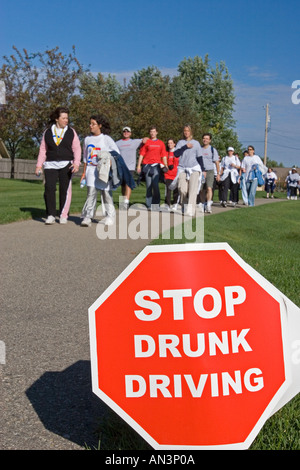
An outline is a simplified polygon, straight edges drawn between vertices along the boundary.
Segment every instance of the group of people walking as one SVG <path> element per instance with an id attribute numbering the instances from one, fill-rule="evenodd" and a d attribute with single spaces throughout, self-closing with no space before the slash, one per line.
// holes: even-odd
<path id="1" fill-rule="evenodd" d="M 87 188 L 87 195 L 81 216 L 81 226 L 90 226 L 96 210 L 98 192 L 100 192 L 106 215 L 101 222 L 107 225 L 114 224 L 115 214 L 112 191 L 122 185 L 123 205 L 128 208 L 132 190 L 135 186 L 134 176 L 135 172 L 146 181 L 146 207 L 150 210 L 159 210 L 161 197 L 159 183 L 163 180 L 165 184 L 165 204 L 171 209 L 173 205 L 180 205 L 185 214 L 193 216 L 197 206 L 209 214 L 212 210 L 213 192 L 218 185 L 221 204 L 226 207 L 229 189 L 231 193 L 230 198 L 235 205 L 238 201 L 239 190 L 241 187 L 244 204 L 254 206 L 256 189 L 261 179 L 267 172 L 260 157 L 255 154 L 254 147 L 249 146 L 241 162 L 231 146 L 227 150 L 227 155 L 221 159 L 217 150 L 211 144 L 212 137 L 210 133 L 203 134 L 201 143 L 194 139 L 191 127 L 187 125 L 183 129 L 183 137 L 176 143 L 171 137 L 166 144 L 158 138 L 158 129 L 152 125 L 146 138 L 131 139 L 131 128 L 126 125 L 123 129 L 123 137 L 115 142 L 110 136 L 110 125 L 103 115 L 91 115 L 90 120 L 90 134 L 84 139 L 83 150 L 83 170 L 81 181 Z M 59 181 L 59 220 L 61 224 L 67 223 L 72 193 L 72 177 L 79 169 L 82 153 L 79 138 L 75 130 L 69 126 L 69 109 L 60 106 L 51 115 L 49 125 L 43 136 L 35 171 L 37 175 L 44 171 L 45 183 L 44 197 L 46 206 L 46 225 L 52 225 L 56 219 L 56 185 Z"/>

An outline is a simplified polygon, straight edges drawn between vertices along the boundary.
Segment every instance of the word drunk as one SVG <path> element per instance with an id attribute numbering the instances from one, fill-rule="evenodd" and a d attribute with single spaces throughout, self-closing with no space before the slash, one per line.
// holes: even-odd
<path id="1" fill-rule="evenodd" d="M 250 367 L 245 370 L 224 371 L 204 371 L 196 376 L 188 373 L 180 374 L 150 374 L 146 377 L 137 374 L 125 375 L 125 387 L 126 397 L 137 398 L 142 397 L 148 394 L 151 399 L 159 396 L 181 398 L 185 392 L 196 398 L 201 398 L 205 391 L 211 397 L 226 396 L 233 392 L 240 395 L 244 391 L 255 392 L 261 390 L 264 386 L 263 374 L 259 367 Z M 252 349 L 250 342 L 251 334 L 249 327 L 216 333 L 215 331 L 177 334 L 134 334 L 133 343 L 134 358 L 143 359 L 154 357 L 162 359 L 162 368 L 166 358 L 187 358 L 191 360 L 203 356 L 207 358 L 233 355 L 237 356 L 241 353 L 251 353 Z M 186 299 L 191 298 L 196 321 L 200 319 L 209 321 L 215 319 L 222 311 L 228 317 L 234 317 L 238 312 L 237 308 L 246 301 L 246 290 L 241 286 L 224 286 L 223 293 L 212 287 L 203 287 L 193 294 L 191 289 L 179 289 L 163 290 L 159 293 L 154 290 L 141 290 L 135 294 L 135 303 L 140 309 L 133 310 L 136 318 L 143 322 L 153 322 L 159 319 L 164 312 L 160 300 L 169 298 L 168 312 L 172 314 L 171 321 L 184 321 L 186 314 Z M 208 297 L 210 302 L 206 303 Z"/>

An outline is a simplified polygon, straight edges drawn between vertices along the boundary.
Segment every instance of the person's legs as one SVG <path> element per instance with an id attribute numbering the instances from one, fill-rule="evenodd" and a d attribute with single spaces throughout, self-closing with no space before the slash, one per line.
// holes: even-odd
<path id="1" fill-rule="evenodd" d="M 96 208 L 97 200 L 97 190 L 95 187 L 89 186 L 87 188 L 87 196 L 86 201 L 82 210 L 81 217 L 81 218 L 85 218 L 92 219 L 94 216 Z"/>
<path id="2" fill-rule="evenodd" d="M 146 206 L 149 210 L 151 208 L 152 200 L 152 179 L 151 170 L 149 170 L 145 173 L 146 191 Z M 149 173 L 150 171 L 150 175 Z"/>
<path id="3" fill-rule="evenodd" d="M 56 217 L 56 185 L 58 178 L 58 170 L 54 169 L 46 169 L 44 170 L 45 180 L 44 197 L 46 208 L 46 213 L 47 217 L 50 216 Z"/>
<path id="4" fill-rule="evenodd" d="M 181 206 L 182 206 L 187 203 L 188 185 L 187 179 L 186 178 L 186 174 L 185 172 L 181 172 L 178 177 L 178 189 L 180 197 L 180 202 Z"/>
<path id="5" fill-rule="evenodd" d="M 101 192 L 105 209 L 106 213 L 108 218 L 114 220 L 116 215 L 116 213 L 113 200 L 112 191 L 110 190 L 102 190 Z"/>
<path id="6" fill-rule="evenodd" d="M 239 199 L 239 183 L 232 183 L 231 181 L 231 195 L 232 193 L 231 201 L 235 204 L 237 204 Z"/>
<path id="7" fill-rule="evenodd" d="M 71 202 L 72 194 L 72 174 L 69 163 L 67 166 L 59 170 L 58 169 L 59 187 L 59 194 L 60 212 L 60 216 L 63 220 L 68 218 Z"/>
<path id="8" fill-rule="evenodd" d="M 160 190 L 159 185 L 160 173 L 160 169 L 159 165 L 158 165 L 154 167 L 154 172 L 152 178 L 152 192 L 153 196 L 152 200 L 152 204 L 158 206 L 160 205 Z"/>
<path id="9" fill-rule="evenodd" d="M 258 183 L 258 181 L 256 177 L 255 179 L 248 183 L 247 184 L 248 192 L 248 196 L 249 206 L 254 206 L 255 204 L 255 196 Z"/>
<path id="10" fill-rule="evenodd" d="M 172 182 L 172 180 L 168 179 L 165 180 L 166 190 L 165 202 L 170 208 L 171 204 L 171 196 L 172 192 L 169 188 L 169 187 Z"/>
<path id="11" fill-rule="evenodd" d="M 214 180 L 214 170 L 208 170 L 206 173 L 206 179 L 207 194 L 206 196 L 207 202 L 208 204 L 211 200 L 212 202 L 212 197 L 213 191 L 212 191 Z"/>
<path id="12" fill-rule="evenodd" d="M 230 173 L 225 180 L 221 182 L 221 189 L 220 198 L 224 206 L 227 202 L 228 195 L 228 191 L 230 184 Z"/>
<path id="13" fill-rule="evenodd" d="M 242 193 L 242 198 L 245 205 L 248 205 L 248 199 L 247 184 L 244 177 L 242 177 L 241 180 L 240 185 Z"/>
<path id="14" fill-rule="evenodd" d="M 196 206 L 197 197 L 199 186 L 199 179 L 200 173 L 196 171 L 196 172 L 191 173 L 189 181 L 189 194 L 188 198 L 189 212 L 190 213 L 194 214 Z"/>

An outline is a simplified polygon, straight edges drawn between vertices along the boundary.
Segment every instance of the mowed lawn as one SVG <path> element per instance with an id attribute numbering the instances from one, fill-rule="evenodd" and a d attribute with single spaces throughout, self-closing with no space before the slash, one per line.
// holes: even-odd
<path id="1" fill-rule="evenodd" d="M 258 207 L 238 209 L 205 217 L 204 222 L 204 234 L 205 242 L 213 243 L 220 242 L 226 242 L 250 265 L 266 278 L 300 308 L 300 201 L 286 201 L 263 205 Z M 268 420 L 253 443 L 250 449 L 261 450 L 300 450 L 300 393 L 297 396 Z M 153 242 L 158 244 L 167 242 L 160 239 Z M 216 275 L 219 268 L 216 265 Z M 185 243 L 182 239 L 179 243 Z M 178 243 L 178 239 L 173 242 Z"/>
<path id="2" fill-rule="evenodd" d="M 13 180 L 4 178 L 0 178 L 0 224 L 4 224 L 27 219 L 46 217 L 44 198 L 44 188 L 42 179 L 38 178 L 32 181 L 18 180 Z M 80 177 L 74 176 L 72 186 L 72 198 L 70 214 L 80 214 L 86 199 L 86 188 L 80 188 Z M 131 203 L 145 203 L 145 184 L 143 183 L 132 191 Z M 121 191 L 119 187 L 113 194 L 115 204 L 118 206 Z M 161 184 L 161 192 L 163 197 L 165 185 Z M 58 196 L 59 192 L 57 187 L 57 210 L 58 208 Z M 98 196 L 98 201 L 100 205 L 100 196 Z"/>
<path id="3" fill-rule="evenodd" d="M 206 242 L 226 242 L 248 263 L 300 307 L 300 201 L 283 201 L 252 208 L 242 208 L 205 217 L 204 233 Z M 0 220 L 1 224 L 30 218 L 45 217 L 45 210 L 43 198 L 43 186 L 41 181 L 28 182 L 24 181 L 0 179 Z M 253 450 L 300 450 L 300 393 L 295 398 L 268 420 L 251 446 Z M 103 450 L 128 450 L 149 449 L 148 444 L 114 413 L 109 411 L 99 425 L 100 440 L 99 448 Z M 86 197 L 86 189 L 79 189 L 79 179 L 74 179 L 71 213 L 76 214 L 80 213 Z M 133 191 L 132 202 L 144 203 L 145 191 L 145 186 L 141 186 Z M 115 193 L 114 199 L 117 203 L 120 190 Z M 165 240 L 158 239 L 153 243 L 165 243 Z M 178 240 L 167 240 L 168 243 L 178 243 Z M 257 197 L 262 197 L 264 193 L 260 193 Z"/>

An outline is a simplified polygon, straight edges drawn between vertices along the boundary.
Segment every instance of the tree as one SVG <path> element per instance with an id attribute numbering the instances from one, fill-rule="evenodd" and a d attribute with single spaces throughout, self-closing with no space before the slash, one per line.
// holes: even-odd
<path id="1" fill-rule="evenodd" d="M 78 93 L 72 97 L 71 102 L 72 111 L 74 115 L 74 124 L 77 131 L 82 137 L 88 133 L 89 117 L 94 114 L 104 114 L 109 120 L 113 129 L 118 125 L 118 118 L 120 111 L 120 104 L 123 92 L 123 88 L 116 78 L 109 74 L 106 79 L 103 74 L 99 73 L 95 75 L 90 72 L 86 72 L 81 74 L 79 78 Z"/>
<path id="2" fill-rule="evenodd" d="M 283 168 L 284 166 L 282 162 L 278 163 L 277 161 L 269 159 L 269 157 L 267 157 L 266 167 L 267 166 L 269 168 L 275 168 L 280 167 L 278 168 Z"/>
<path id="3" fill-rule="evenodd" d="M 150 66 L 135 73 L 129 82 L 128 86 L 123 98 L 124 107 L 127 111 L 127 123 L 133 127 L 136 136 L 147 136 L 149 133 L 149 128 L 152 124 L 157 127 L 160 139 L 166 140 L 170 137 L 178 138 L 180 126 L 180 121 L 178 111 L 175 106 L 171 85 L 172 81 L 168 75 L 164 76 L 157 67 Z"/>
<path id="4" fill-rule="evenodd" d="M 10 152 L 12 160 L 12 178 L 14 173 L 14 158 L 25 150 L 28 156 L 28 147 L 32 141 L 36 153 L 50 114 L 56 107 L 61 105 L 70 107 L 70 121 L 80 136 L 84 137 L 89 131 L 89 117 L 93 114 L 105 114 L 110 123 L 114 140 L 120 138 L 121 128 L 127 125 L 133 128 L 134 138 L 148 135 L 150 126 L 154 124 L 158 128 L 159 138 L 165 141 L 169 138 L 177 140 L 182 137 L 182 130 L 185 124 L 192 125 L 194 138 L 200 140 L 203 132 L 211 132 L 213 136 L 213 144 L 221 155 L 225 154 L 228 146 L 233 145 L 237 151 L 241 152 L 241 147 L 234 129 L 235 123 L 233 119 L 234 101 L 233 84 L 224 61 L 211 68 L 208 56 L 184 59 L 178 66 L 178 74 L 174 77 L 164 76 L 156 66 L 150 66 L 134 73 L 128 84 L 121 85 L 114 75 L 93 74 L 83 69 L 77 60 L 74 46 L 71 54 L 63 55 L 58 48 L 30 54 L 24 49 L 22 52 L 13 46 L 15 53 L 9 57 L 4 56 L 4 64 L 0 70 L 0 81 L 4 80 L 6 87 L 6 105 L 0 109 L 0 134 Z"/>
<path id="5" fill-rule="evenodd" d="M 191 110 L 195 137 L 200 139 L 203 132 L 211 132 L 213 135 L 213 143 L 223 155 L 228 145 L 238 145 L 238 139 L 233 129 L 235 124 L 233 117 L 234 105 L 234 95 L 233 84 L 227 68 L 224 62 L 218 63 L 214 69 L 210 65 L 208 55 L 206 55 L 203 61 L 202 57 L 186 58 L 178 65 L 178 76 L 174 78 L 174 85 L 176 85 L 177 94 L 186 104 Z M 238 147 L 240 151 L 240 145 Z"/>
<path id="6" fill-rule="evenodd" d="M 14 178 L 14 159 L 19 153 L 21 143 L 32 139 L 35 144 L 40 142 L 51 113 L 58 105 L 68 105 L 77 85 L 76 81 L 82 69 L 75 55 L 75 47 L 70 55 L 64 55 L 60 52 L 58 47 L 41 53 L 28 53 L 24 48 L 21 52 L 13 46 L 15 53 L 8 57 L 4 55 L 4 63 L 0 70 L 0 80 L 4 81 L 6 88 L 6 105 L 0 109 L 0 135 L 5 142 L 10 153 L 12 162 L 11 177 Z"/>

